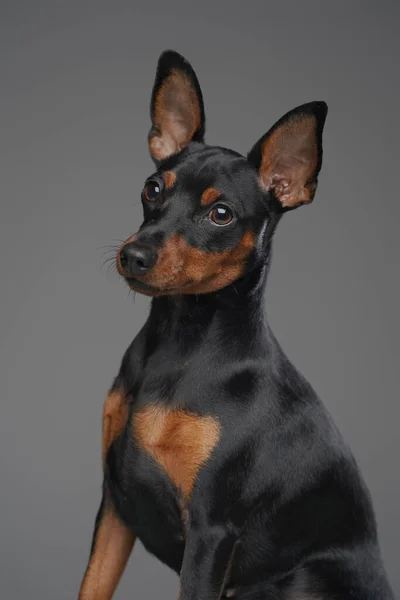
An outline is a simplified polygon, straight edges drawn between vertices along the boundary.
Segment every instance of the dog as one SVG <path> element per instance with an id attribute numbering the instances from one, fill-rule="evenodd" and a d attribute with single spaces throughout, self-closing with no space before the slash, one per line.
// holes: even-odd
<path id="1" fill-rule="evenodd" d="M 371 497 L 352 454 L 313 388 L 289 361 L 270 329 L 262 309 L 274 233 L 283 214 L 313 200 L 322 163 L 322 135 L 327 112 L 326 102 L 309 102 L 287 113 L 255 144 L 246 157 L 225 148 L 205 144 L 205 115 L 201 89 L 193 68 L 178 52 L 167 50 L 159 57 L 151 101 L 151 127 L 147 141 L 156 170 L 146 181 L 141 195 L 144 219 L 138 231 L 123 243 L 116 256 L 117 270 L 131 289 L 152 298 L 149 318 L 123 356 L 121 366 L 104 402 L 102 435 L 103 485 L 101 504 L 97 514 L 89 561 L 79 593 L 79 600 L 111 600 L 137 538 L 147 550 L 179 575 L 179 600 L 217 600 L 221 598 L 277 600 L 394 600 L 382 560 Z"/>

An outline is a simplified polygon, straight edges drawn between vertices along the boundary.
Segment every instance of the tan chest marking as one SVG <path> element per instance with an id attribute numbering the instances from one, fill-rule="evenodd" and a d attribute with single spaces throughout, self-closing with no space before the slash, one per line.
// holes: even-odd
<path id="1" fill-rule="evenodd" d="M 129 410 L 125 395 L 123 390 L 114 390 L 109 392 L 104 403 L 103 412 L 102 445 L 103 464 L 104 464 L 107 453 L 112 443 L 122 432 L 127 422 Z"/>
<path id="2" fill-rule="evenodd" d="M 189 498 L 199 468 L 207 462 L 220 437 L 220 426 L 217 420 L 209 416 L 201 416 L 181 410 L 173 410 L 158 406 L 152 405 L 146 407 L 136 414 L 133 421 L 134 436 L 137 441 L 156 461 L 165 470 L 169 477 L 181 491 L 185 499 Z"/>

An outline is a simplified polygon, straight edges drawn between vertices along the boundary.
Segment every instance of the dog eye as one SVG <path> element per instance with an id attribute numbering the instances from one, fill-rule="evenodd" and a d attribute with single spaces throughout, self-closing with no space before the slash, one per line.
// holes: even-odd
<path id="1" fill-rule="evenodd" d="M 161 194 L 161 185 L 156 181 L 148 181 L 145 186 L 143 192 L 143 196 L 147 201 L 152 202 L 157 201 Z"/>
<path id="2" fill-rule="evenodd" d="M 209 214 L 209 219 L 217 225 L 226 225 L 230 223 L 233 219 L 233 215 L 229 208 L 223 205 L 219 205 L 214 207 Z"/>

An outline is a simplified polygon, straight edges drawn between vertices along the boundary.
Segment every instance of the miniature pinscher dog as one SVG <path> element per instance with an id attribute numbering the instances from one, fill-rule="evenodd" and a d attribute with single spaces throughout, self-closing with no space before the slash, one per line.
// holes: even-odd
<path id="1" fill-rule="evenodd" d="M 151 100 L 151 129 L 147 140 L 156 171 L 145 181 L 141 196 L 145 218 L 138 231 L 123 243 L 116 256 L 117 270 L 132 290 L 152 297 L 149 318 L 123 356 L 120 368 L 103 406 L 102 455 L 104 474 L 102 498 L 96 521 L 89 561 L 78 600 L 111 600 L 137 538 L 147 550 L 180 575 L 179 600 L 259 599 L 272 600 L 388 600 L 394 598 L 381 557 L 374 512 L 369 493 L 353 457 L 320 399 L 284 354 L 262 312 L 274 231 L 283 214 L 313 200 L 322 161 L 322 134 L 328 107 L 323 101 L 307 103 L 287 113 L 252 147 L 247 156 L 204 143 L 205 117 L 201 88 L 190 64 L 175 51 L 165 51 L 159 58 Z"/>

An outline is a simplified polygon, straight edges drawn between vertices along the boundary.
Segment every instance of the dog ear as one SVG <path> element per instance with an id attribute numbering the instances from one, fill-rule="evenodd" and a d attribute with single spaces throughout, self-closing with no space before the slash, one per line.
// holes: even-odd
<path id="1" fill-rule="evenodd" d="M 205 128 L 205 120 L 203 100 L 199 83 L 192 67 L 181 55 L 174 51 L 169 50 L 162 53 L 158 61 L 156 76 L 152 93 L 150 111 L 152 125 L 148 138 L 150 153 L 155 163 L 158 164 L 173 154 L 177 153 L 192 141 L 203 141 Z"/>
<path id="2" fill-rule="evenodd" d="M 318 175 L 322 164 L 322 133 L 328 109 L 325 102 L 312 102 L 298 107 L 287 113 L 256 143 L 249 153 L 247 159 L 257 168 L 262 187 L 268 191 L 272 191 L 279 204 L 280 210 L 286 211 L 312 201 L 316 192 Z"/>

